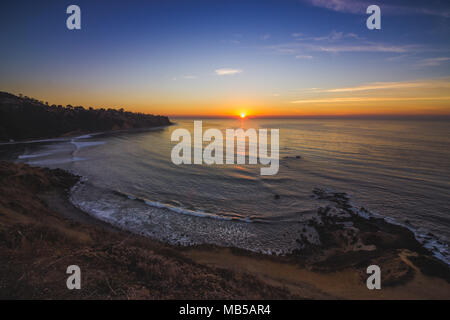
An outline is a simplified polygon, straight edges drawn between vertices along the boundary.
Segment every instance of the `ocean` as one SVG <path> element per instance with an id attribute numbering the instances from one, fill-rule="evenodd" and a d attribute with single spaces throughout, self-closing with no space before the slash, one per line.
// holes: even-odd
<path id="1" fill-rule="evenodd" d="M 82 176 L 82 180 L 71 192 L 71 201 L 78 207 L 97 218 L 131 231 L 174 244 L 188 245 L 205 243 L 236 247 L 271 254 L 284 254 L 299 248 L 299 231 L 324 203 L 313 197 L 312 189 L 317 188 L 348 193 L 355 208 L 364 207 L 374 215 L 384 217 L 387 221 L 404 225 L 414 231 L 419 239 L 434 239 L 426 245 L 437 253 L 448 254 L 450 232 L 450 122 L 445 120 L 305 119 L 203 119 L 203 129 L 214 128 L 224 131 L 229 128 L 280 129 L 280 162 L 278 174 L 271 176 L 260 176 L 260 165 L 176 165 L 171 162 L 171 151 L 177 142 L 171 142 L 171 133 L 178 128 L 186 128 L 192 132 L 194 119 L 179 119 L 171 126 L 143 131 L 100 133 L 71 138 L 50 139 L 39 142 L 1 145 L 2 157 L 32 165 L 66 169 Z"/>

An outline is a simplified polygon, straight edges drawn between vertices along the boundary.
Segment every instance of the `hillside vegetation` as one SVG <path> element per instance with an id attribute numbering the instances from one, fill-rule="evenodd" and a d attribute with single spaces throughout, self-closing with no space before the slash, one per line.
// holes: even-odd
<path id="1" fill-rule="evenodd" d="M 167 116 L 152 115 L 140 113 L 127 112 L 122 109 L 102 109 L 85 108 L 81 106 L 75 106 L 50 105 L 41 101 L 31 98 L 19 96 L 4 92 L 0 92 L 0 141 L 18 140 L 55 137 L 72 134 L 138 128 L 143 128 L 168 125 L 171 123 Z"/>

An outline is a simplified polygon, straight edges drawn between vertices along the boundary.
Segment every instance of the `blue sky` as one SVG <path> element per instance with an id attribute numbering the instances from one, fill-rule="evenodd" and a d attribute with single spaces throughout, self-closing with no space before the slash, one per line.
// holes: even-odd
<path id="1" fill-rule="evenodd" d="M 3 45 L 0 51 L 0 90 L 29 95 L 53 103 L 116 107 L 121 106 L 134 110 L 167 114 L 234 114 L 244 111 L 255 114 L 277 114 L 402 113 L 449 113 L 450 41 L 450 3 L 446 1 L 379 1 L 371 2 L 350 0 L 244 1 L 191 1 L 119 1 L 79 0 L 75 1 L 3 1 L 0 6 L 0 38 Z M 375 3 L 381 7 L 382 30 L 366 29 L 366 7 Z M 65 9 L 73 3 L 81 7 L 81 30 L 67 30 Z"/>

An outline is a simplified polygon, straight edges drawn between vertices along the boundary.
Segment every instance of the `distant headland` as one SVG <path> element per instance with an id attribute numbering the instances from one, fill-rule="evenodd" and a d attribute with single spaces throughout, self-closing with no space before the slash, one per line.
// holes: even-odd
<path id="1" fill-rule="evenodd" d="M 117 130 L 121 130 L 162 126 L 171 124 L 169 118 L 165 116 L 129 112 L 121 109 L 102 108 L 98 109 L 75 106 L 50 105 L 42 101 L 21 95 L 17 96 L 6 92 L 0 92 L 0 141 L 35 139 L 65 136 L 75 134 Z"/>

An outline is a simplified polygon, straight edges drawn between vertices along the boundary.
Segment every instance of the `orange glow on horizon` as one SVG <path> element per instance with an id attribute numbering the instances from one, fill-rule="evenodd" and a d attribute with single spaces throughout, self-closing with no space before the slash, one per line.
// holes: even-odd
<path id="1" fill-rule="evenodd" d="M 128 111 L 159 115 L 165 115 L 171 117 L 219 117 L 244 119 L 266 117 L 342 116 L 377 115 L 450 115 L 450 96 L 448 92 L 450 85 L 450 77 L 421 80 L 363 84 L 342 88 L 338 86 L 324 89 L 311 89 L 293 93 L 287 92 L 268 97 L 256 92 L 249 92 L 248 94 L 236 93 L 236 96 L 229 97 L 218 92 L 211 93 L 203 91 L 186 93 L 185 92 L 157 90 L 146 92 L 137 91 L 132 94 L 118 91 L 98 91 L 94 89 L 84 90 L 82 96 L 76 91 L 64 87 L 38 88 L 33 87 L 17 88 L 5 88 L 5 90 L 17 95 L 21 93 L 31 97 L 57 105 L 70 105 L 98 108 L 124 109 Z"/>

